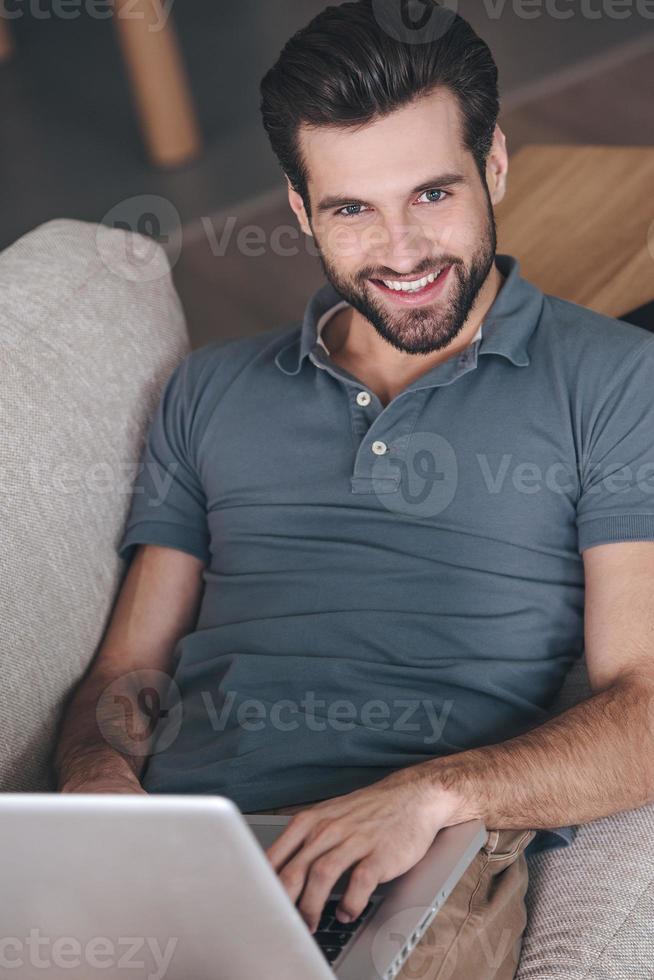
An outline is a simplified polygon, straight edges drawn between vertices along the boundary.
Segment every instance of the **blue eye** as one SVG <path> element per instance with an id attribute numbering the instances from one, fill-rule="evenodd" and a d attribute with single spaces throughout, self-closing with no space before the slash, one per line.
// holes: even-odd
<path id="1" fill-rule="evenodd" d="M 447 193 L 443 191 L 435 188 L 426 190 L 421 196 L 434 194 L 443 195 L 436 200 L 430 200 L 425 203 L 439 203 L 443 199 L 442 197 Z"/>
<path id="2" fill-rule="evenodd" d="M 334 215 L 347 218 L 356 217 L 368 210 L 365 205 L 352 203 L 337 210 Z M 428 200 L 422 203 L 434 204 L 441 202 L 444 198 L 448 196 L 447 192 L 434 188 L 424 191 L 421 198 L 427 195 L 440 195 L 437 199 Z"/>
<path id="3" fill-rule="evenodd" d="M 337 215 L 347 217 L 355 217 L 361 213 L 361 209 L 364 205 L 355 204 L 351 204 L 339 209 L 336 213 Z M 353 209 L 360 209 L 354 213 L 349 212 Z"/>

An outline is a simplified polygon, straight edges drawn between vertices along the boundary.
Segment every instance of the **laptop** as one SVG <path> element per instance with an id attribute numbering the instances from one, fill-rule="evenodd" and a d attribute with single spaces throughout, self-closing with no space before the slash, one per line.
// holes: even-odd
<path id="1" fill-rule="evenodd" d="M 292 817 L 263 814 L 244 816 L 231 800 L 218 796 L 0 793 L 0 975 L 49 980 L 122 980 L 249 980 L 263 975 L 280 980 L 393 980 L 487 837 L 482 821 L 472 821 L 442 830 L 420 862 L 406 874 L 377 888 L 359 921 L 345 925 L 337 922 L 333 913 L 348 875 L 338 882 L 324 912 L 317 934 L 310 933 L 264 853 Z"/>

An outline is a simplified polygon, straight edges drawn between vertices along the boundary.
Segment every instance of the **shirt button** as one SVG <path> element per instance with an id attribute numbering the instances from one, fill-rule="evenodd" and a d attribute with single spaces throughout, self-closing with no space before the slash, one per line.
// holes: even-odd
<path id="1" fill-rule="evenodd" d="M 384 442 L 380 441 L 375 441 L 372 445 L 372 451 L 377 455 L 382 455 L 386 453 L 388 448 Z"/>
<path id="2" fill-rule="evenodd" d="M 364 407 L 369 405 L 371 401 L 371 395 L 366 391 L 361 391 L 356 395 L 356 400 L 358 405 Z"/>

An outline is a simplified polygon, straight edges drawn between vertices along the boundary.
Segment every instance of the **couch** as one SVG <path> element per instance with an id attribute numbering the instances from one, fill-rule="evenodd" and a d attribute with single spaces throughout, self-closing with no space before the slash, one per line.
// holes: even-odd
<path id="1" fill-rule="evenodd" d="M 0 791 L 47 791 L 53 789 L 51 755 L 58 722 L 66 698 L 91 661 L 104 632 L 125 570 L 115 552 L 127 513 L 130 489 L 149 423 L 165 380 L 189 349 L 184 317 L 164 252 L 155 243 L 130 232 L 76 221 L 56 220 L 39 227 L 0 254 L 0 408 L 4 431 L 0 445 L 0 509 L 3 547 L 0 553 L 0 654 L 2 662 L 0 693 Z M 650 980 L 654 975 L 654 804 L 584 825 L 572 847 L 530 856 L 529 921 L 517 980 Z M 553 712 L 589 695 L 582 662 L 570 674 Z"/>

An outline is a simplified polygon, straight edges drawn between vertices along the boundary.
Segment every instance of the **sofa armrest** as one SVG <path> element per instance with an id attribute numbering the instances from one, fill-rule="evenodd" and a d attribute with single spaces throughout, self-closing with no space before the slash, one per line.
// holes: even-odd
<path id="1" fill-rule="evenodd" d="M 145 433 L 165 381 L 188 348 L 185 322 L 165 254 L 157 243 L 133 233 L 77 221 L 55 220 L 33 230 L 0 254 L 0 415 L 4 423 L 0 452 L 0 505 L 3 533 L 0 582 L 0 720 L 0 791 L 35 791 L 51 789 L 50 759 L 56 727 L 66 695 L 88 666 L 104 632 L 123 568 L 115 550 L 123 529 Z"/>
<path id="2" fill-rule="evenodd" d="M 651 980 L 654 955 L 654 804 L 622 813 L 581 826 L 571 847 L 534 854 L 529 860 L 530 879 L 527 897 L 528 921 L 517 980 L 643 980 Z"/>
<path id="3" fill-rule="evenodd" d="M 527 895 L 528 923 L 516 980 L 651 980 L 653 975 L 654 941 L 654 803 L 635 810 L 627 811 L 580 826 L 575 840 L 570 847 L 536 853 L 529 858 L 529 885 Z M 560 711 L 591 695 L 584 663 L 580 661 L 570 672 L 554 710 Z"/>

